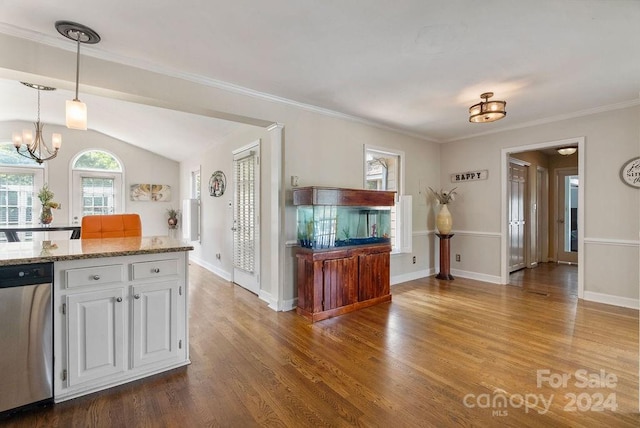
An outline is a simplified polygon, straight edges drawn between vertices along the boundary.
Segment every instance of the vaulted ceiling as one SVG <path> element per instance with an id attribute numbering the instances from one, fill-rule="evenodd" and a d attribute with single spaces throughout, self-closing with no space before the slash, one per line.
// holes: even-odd
<path id="1" fill-rule="evenodd" d="M 155 0 L 65 1 L 10 0 L 3 2 L 0 31 L 69 49 L 75 46 L 55 32 L 54 21 L 71 20 L 91 27 L 101 35 L 103 41 L 82 53 L 167 73 L 199 76 L 248 89 L 255 95 L 344 114 L 392 128 L 433 141 L 441 142 L 639 103 L 640 82 L 640 2 L 633 0 L 600 1 L 540 0 L 532 3 L 507 0 L 461 0 L 353 1 L 273 0 L 266 3 L 253 0 L 168 2 Z M 507 100 L 507 118 L 488 124 L 469 124 L 467 107 L 479 101 L 481 92 L 494 91 L 496 99 Z M 232 132 L 233 125 L 193 119 L 193 129 L 208 125 L 209 142 L 217 126 L 222 125 L 221 132 Z M 127 136 L 130 131 L 113 126 L 105 132 L 134 143 L 139 136 Z M 33 120 L 33 100 L 28 108 L 18 110 L 26 120 Z M 104 105 L 92 102 L 92 114 L 109 103 L 104 99 Z M 185 132 L 181 130 L 162 130 L 165 137 Z M 8 118 L 5 105 L 0 107 L 0 121 Z M 8 83 L 1 83 L 4 104 Z M 158 110 L 150 109 L 146 114 L 158 114 Z M 101 127 L 109 127 L 107 117 Z"/>

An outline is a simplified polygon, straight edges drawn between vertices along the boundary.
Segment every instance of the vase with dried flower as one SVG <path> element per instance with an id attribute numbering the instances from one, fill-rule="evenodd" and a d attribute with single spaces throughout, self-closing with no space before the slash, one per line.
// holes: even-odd
<path id="1" fill-rule="evenodd" d="M 447 205 L 453 201 L 456 194 L 455 187 L 449 191 L 440 190 L 439 192 L 435 191 L 429 187 L 429 189 L 441 206 L 440 210 L 436 217 L 436 226 L 440 234 L 447 235 L 452 231 L 452 217 Z"/>
<path id="2" fill-rule="evenodd" d="M 54 194 L 49 188 L 47 184 L 45 184 L 38 193 L 38 198 L 41 203 L 41 209 L 39 217 L 39 220 L 42 225 L 49 225 L 53 220 L 53 209 L 59 209 L 62 205 L 53 201 Z"/>

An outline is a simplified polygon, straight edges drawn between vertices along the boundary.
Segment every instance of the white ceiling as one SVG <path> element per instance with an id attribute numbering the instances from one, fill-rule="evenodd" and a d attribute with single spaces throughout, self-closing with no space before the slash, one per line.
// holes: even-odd
<path id="1" fill-rule="evenodd" d="M 98 0 L 9 0 L 2 2 L 1 31 L 73 49 L 73 43 L 59 35 L 53 26 L 56 20 L 70 20 L 89 26 L 99 33 L 103 41 L 81 52 L 141 67 L 200 76 L 243 87 L 266 96 L 274 96 L 364 119 L 433 141 L 443 142 L 491 132 L 638 103 L 640 88 L 640 2 L 635 0 L 539 0 L 532 2 L 505 0 L 441 0 L 361 1 L 272 0 L 267 3 L 250 0 L 219 1 Z M 481 92 L 494 91 L 496 99 L 507 100 L 507 118 L 490 124 L 469 124 L 467 107 L 479 101 Z M 146 135 L 131 135 L 131 129 L 118 129 L 109 116 L 99 120 L 97 114 L 104 106 L 86 96 L 93 128 L 137 144 L 137 139 Z M 170 131 L 162 128 L 157 134 L 176 137 L 173 132 L 185 133 L 185 126 Z M 134 105 L 129 112 L 109 109 L 110 115 L 133 114 Z M 23 112 L 30 121 L 34 113 L 32 106 Z M 198 119 L 192 117 L 195 134 Z M 161 121 L 148 119 L 156 127 Z M 204 133 L 214 137 L 212 128 Z M 159 144 L 169 150 L 168 142 Z"/>
<path id="2" fill-rule="evenodd" d="M 195 153 L 201 153 L 227 136 L 247 126 L 237 123 L 188 113 L 81 93 L 80 99 L 87 104 L 88 114 L 88 128 L 129 143 L 177 161 L 189 159 Z M 0 93 L 2 97 L 0 104 L 0 121 L 19 120 L 36 121 L 37 113 L 37 91 L 15 81 L 0 79 Z M 54 91 L 41 91 L 41 122 L 45 124 L 65 125 L 65 102 L 74 98 L 73 92 L 58 89 Z M 52 132 L 45 127 L 45 136 Z M 184 150 L 187 144 L 189 150 Z"/>

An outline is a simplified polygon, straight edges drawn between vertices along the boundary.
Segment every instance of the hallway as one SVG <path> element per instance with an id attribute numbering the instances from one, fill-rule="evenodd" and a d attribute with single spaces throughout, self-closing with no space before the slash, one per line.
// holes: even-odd
<path id="1" fill-rule="evenodd" d="M 554 297 L 559 297 L 577 299 L 578 279 L 578 265 L 559 264 L 551 262 L 549 263 L 540 263 L 534 268 L 527 268 L 521 269 L 510 274 L 509 279 L 509 285 L 520 287 L 527 292 Z"/>

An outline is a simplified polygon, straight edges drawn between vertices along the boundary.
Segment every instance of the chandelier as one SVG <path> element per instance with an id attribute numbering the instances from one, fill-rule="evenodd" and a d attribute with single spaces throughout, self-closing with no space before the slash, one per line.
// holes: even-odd
<path id="1" fill-rule="evenodd" d="M 75 41 L 77 45 L 76 66 L 75 99 L 66 101 L 66 126 L 71 129 L 87 130 L 87 108 L 86 104 L 80 101 L 78 97 L 79 78 L 80 66 L 80 43 L 93 44 L 98 43 L 101 39 L 99 35 L 92 29 L 84 25 L 69 21 L 57 21 L 55 24 L 57 31 L 64 36 Z"/>
<path id="2" fill-rule="evenodd" d="M 506 101 L 489 101 L 489 98 L 493 97 L 494 93 L 492 92 L 487 92 L 480 95 L 480 97 L 484 99 L 484 101 L 474 105 L 469 108 L 469 121 L 475 123 L 484 123 L 496 121 L 506 116 Z"/>
<path id="3" fill-rule="evenodd" d="M 52 133 L 51 149 L 48 147 L 43 138 L 43 126 L 40 122 L 40 91 L 54 91 L 56 88 L 29 83 L 21 82 L 25 86 L 38 90 L 38 99 L 37 120 L 34 124 L 35 128 L 35 139 L 31 130 L 26 129 L 21 132 L 13 132 L 12 136 L 12 140 L 18 154 L 34 160 L 39 164 L 56 157 L 61 146 L 62 142 L 61 134 L 57 133 Z M 24 144 L 25 150 L 20 150 Z"/>

